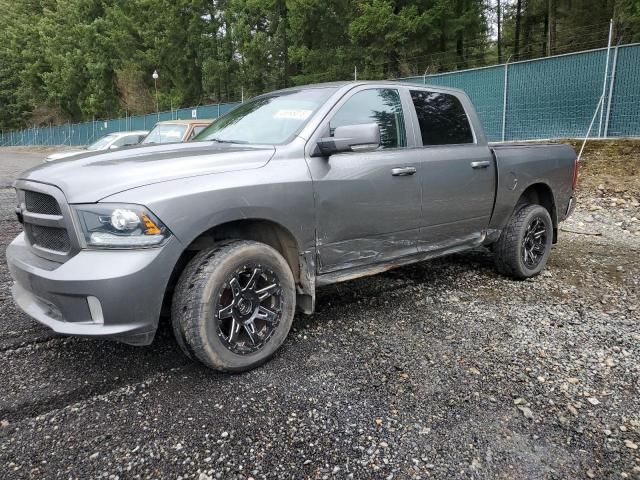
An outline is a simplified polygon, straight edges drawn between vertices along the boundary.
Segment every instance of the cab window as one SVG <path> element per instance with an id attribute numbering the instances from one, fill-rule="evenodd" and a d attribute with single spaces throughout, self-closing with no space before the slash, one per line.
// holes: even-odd
<path id="1" fill-rule="evenodd" d="M 142 144 L 169 143 L 181 142 L 187 130 L 188 125 L 182 124 L 157 124 L 143 141 Z"/>
<path id="2" fill-rule="evenodd" d="M 115 146 L 122 147 L 135 145 L 139 143 L 139 136 L 137 135 L 129 135 L 120 138 L 115 142 L 114 143 Z"/>
<path id="3" fill-rule="evenodd" d="M 466 113 L 459 99 L 453 95 L 441 93 L 417 90 L 411 90 L 411 96 L 416 112 L 421 132 L 423 146 L 465 144 L 474 143 L 473 133 Z"/>
<path id="4" fill-rule="evenodd" d="M 208 125 L 197 125 L 199 126 L 195 126 L 193 132 L 194 130 L 194 136 L 197 135 L 207 128 Z"/>
<path id="5" fill-rule="evenodd" d="M 336 128 L 340 126 L 365 124 L 370 123 L 377 123 L 380 129 L 381 147 L 385 149 L 407 147 L 406 132 L 403 110 L 398 90 L 392 89 L 369 89 L 355 93 L 338 111 L 330 122 L 330 129 L 332 137 Z"/>
<path id="6" fill-rule="evenodd" d="M 206 129 L 208 125 L 196 125 L 198 126 L 194 126 L 189 136 L 189 141 L 193 140 L 196 136 Z"/>

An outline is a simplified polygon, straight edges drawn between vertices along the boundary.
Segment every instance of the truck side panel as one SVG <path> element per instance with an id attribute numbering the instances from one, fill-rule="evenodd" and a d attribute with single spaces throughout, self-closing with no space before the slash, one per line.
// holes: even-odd
<path id="1" fill-rule="evenodd" d="M 538 144 L 506 145 L 490 145 L 496 159 L 497 171 L 496 203 L 489 227 L 489 231 L 501 231 L 507 223 L 518 201 L 528 187 L 534 185 L 541 184 L 549 188 L 553 196 L 553 209 L 552 216 L 556 222 L 564 220 L 573 194 L 572 180 L 576 155 L 573 149 L 569 145 L 554 144 L 542 145 Z"/>

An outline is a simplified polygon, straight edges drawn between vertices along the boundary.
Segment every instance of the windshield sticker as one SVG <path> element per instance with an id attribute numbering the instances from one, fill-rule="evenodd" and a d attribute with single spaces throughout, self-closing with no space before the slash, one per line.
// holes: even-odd
<path id="1" fill-rule="evenodd" d="M 279 110 L 274 114 L 273 119 L 286 119 L 305 120 L 313 113 L 312 110 Z"/>

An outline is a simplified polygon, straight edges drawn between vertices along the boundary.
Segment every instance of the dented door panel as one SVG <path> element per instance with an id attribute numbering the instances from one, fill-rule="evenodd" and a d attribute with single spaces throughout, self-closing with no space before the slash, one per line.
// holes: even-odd
<path id="1" fill-rule="evenodd" d="M 481 237 L 489 224 L 494 203 L 496 178 L 495 161 L 488 147 L 473 144 L 467 146 L 425 147 L 420 149 L 422 157 L 421 170 L 423 193 L 423 208 L 424 224 L 418 249 L 427 251 L 476 240 Z M 487 168 L 473 168 L 476 162 L 487 162 Z"/>
<path id="2" fill-rule="evenodd" d="M 330 160 L 322 157 L 309 158 L 309 163 L 314 184 L 316 211 L 317 246 L 319 259 L 318 271 L 325 272 L 380 261 L 416 252 L 416 247 L 421 221 L 421 189 L 419 175 L 403 176 L 392 176 L 393 168 L 411 166 L 417 169 L 419 164 L 412 162 L 405 149 L 352 153 L 331 156 Z"/>

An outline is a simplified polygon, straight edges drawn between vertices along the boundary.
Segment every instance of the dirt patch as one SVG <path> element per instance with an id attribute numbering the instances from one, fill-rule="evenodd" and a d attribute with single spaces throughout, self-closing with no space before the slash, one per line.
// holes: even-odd
<path id="1" fill-rule="evenodd" d="M 587 142 L 582 158 L 580 169 L 579 185 L 580 191 L 587 191 L 592 192 L 600 186 L 604 190 L 610 191 L 612 194 L 625 192 L 634 195 L 640 195 L 640 140 L 614 140 L 610 141 L 592 140 Z M 581 142 L 575 141 L 568 141 L 578 152 L 581 146 Z"/>

